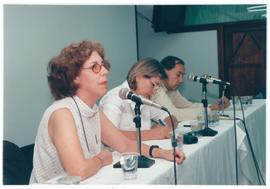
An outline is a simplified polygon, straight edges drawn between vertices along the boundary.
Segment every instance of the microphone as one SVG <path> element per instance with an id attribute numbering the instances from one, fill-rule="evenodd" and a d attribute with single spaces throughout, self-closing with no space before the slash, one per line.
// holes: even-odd
<path id="1" fill-rule="evenodd" d="M 135 94 L 128 89 L 126 88 L 122 88 L 119 92 L 119 97 L 122 99 L 127 99 L 131 100 L 136 103 L 144 104 L 150 106 L 160 109 L 164 110 L 164 111 L 168 112 L 168 109 L 158 104 L 153 102 L 153 101 L 147 99 L 139 96 Z"/>
<path id="2" fill-rule="evenodd" d="M 230 83 L 230 82 L 223 81 L 217 78 L 215 78 L 209 75 L 205 74 L 205 78 L 206 77 L 210 79 L 214 81 L 212 82 L 217 84 L 224 85 L 228 85 L 229 87 Z"/>
<path id="3" fill-rule="evenodd" d="M 203 76 L 204 77 L 200 77 L 193 74 L 189 74 L 188 76 L 188 80 L 202 83 L 213 83 L 213 81 L 208 78 Z"/>
<path id="4" fill-rule="evenodd" d="M 197 75 L 189 74 L 188 79 L 188 80 L 202 83 L 210 83 L 222 85 L 230 85 L 230 83 L 225 81 L 223 81 L 221 80 L 208 75 L 206 75 L 206 74 L 201 77 L 195 76 Z"/>

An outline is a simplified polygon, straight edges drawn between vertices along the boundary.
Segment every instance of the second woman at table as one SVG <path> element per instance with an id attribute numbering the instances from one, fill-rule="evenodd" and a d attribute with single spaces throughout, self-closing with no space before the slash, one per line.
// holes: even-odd
<path id="1" fill-rule="evenodd" d="M 125 88 L 131 91 L 135 94 L 144 98 L 149 99 L 156 91 L 160 85 L 162 79 L 166 78 L 166 75 L 159 62 L 152 58 L 146 58 L 139 61 L 132 66 L 128 73 L 127 78 L 121 85 L 111 90 L 101 99 L 100 104 L 101 108 L 114 125 L 120 129 L 123 134 L 129 138 L 133 139 L 137 139 L 136 127 L 133 121 L 135 114 L 134 112 L 135 102 L 128 99 L 123 99 L 119 97 L 119 91 Z M 141 107 L 141 134 L 142 140 L 147 140 L 162 139 L 169 138 L 169 133 L 171 130 L 171 122 L 169 118 L 167 113 L 159 109 L 142 104 Z M 156 123 L 164 123 L 164 125 L 158 124 Z M 174 125 L 176 122 L 174 119 Z"/>

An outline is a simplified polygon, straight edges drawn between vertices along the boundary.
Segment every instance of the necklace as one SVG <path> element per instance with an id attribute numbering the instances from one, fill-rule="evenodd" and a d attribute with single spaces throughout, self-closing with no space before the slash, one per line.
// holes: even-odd
<path id="1" fill-rule="evenodd" d="M 83 130 L 84 135 L 86 144 L 87 146 L 88 151 L 90 154 L 90 151 L 87 138 L 86 135 L 84 126 L 81 114 L 80 110 L 77 103 L 74 98 L 73 96 L 72 98 L 76 105 L 77 109 L 78 110 L 81 122 L 81 123 Z M 97 139 L 96 140 L 97 142 Z"/>

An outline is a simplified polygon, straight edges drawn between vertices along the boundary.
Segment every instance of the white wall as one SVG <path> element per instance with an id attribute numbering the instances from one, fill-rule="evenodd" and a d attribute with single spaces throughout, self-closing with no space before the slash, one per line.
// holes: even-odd
<path id="1" fill-rule="evenodd" d="M 48 61 L 60 51 L 65 46 L 71 43 L 86 39 L 100 42 L 103 44 L 108 59 L 112 64 L 112 69 L 109 77 L 109 88 L 116 86 L 125 79 L 127 71 L 136 60 L 136 46 L 135 19 L 134 6 L 68 6 L 30 5 L 5 5 L 4 8 L 4 137 L 5 140 L 9 140 L 21 146 L 33 143 L 35 138 L 40 119 L 45 109 L 50 105 L 53 100 L 48 88 L 46 76 L 46 69 Z"/>
<path id="2" fill-rule="evenodd" d="M 191 32 L 184 33 L 168 34 L 164 32 L 155 33 L 150 22 L 144 19 L 140 16 L 138 16 L 138 23 L 139 55 L 140 58 L 147 57 L 153 57 L 160 60 L 166 56 L 170 55 L 179 57 L 185 61 L 186 72 L 186 76 L 190 73 L 196 74 L 199 76 L 206 73 L 218 77 L 218 63 L 217 40 L 217 31 L 213 31 Z M 188 81 L 185 77 L 185 82 L 181 85 L 180 90 L 184 96 L 191 100 L 200 102 L 202 98 L 202 93 L 201 84 Z M 209 103 L 216 101 L 216 98 L 218 98 L 218 86 L 208 85 L 208 91 Z M 149 5 L 147 6 L 138 6 L 138 11 L 148 18 L 152 20 L 152 14 L 153 6 Z"/>
<path id="3" fill-rule="evenodd" d="M 4 5 L 4 139 L 14 142 L 20 146 L 26 145 L 34 142 L 39 122 L 44 111 L 51 103 L 53 100 L 50 94 L 46 78 L 46 69 L 48 61 L 60 51 L 65 46 L 73 42 L 85 39 L 101 42 L 105 49 L 107 57 L 112 64 L 112 69 L 109 77 L 109 88 L 113 88 L 125 79 L 127 72 L 133 63 L 136 62 L 136 32 L 135 23 L 134 6 L 68 6 L 30 5 Z M 160 33 L 154 33 L 150 23 L 138 16 L 139 42 L 139 52 L 140 58 L 149 57 L 160 59 L 168 55 L 173 55 L 181 57 L 186 63 L 186 67 L 187 73 L 194 73 L 201 75 L 208 72 L 214 76 L 218 76 L 217 57 L 217 31 L 212 31 L 172 34 Z M 196 83 L 191 83 L 187 81 L 180 89 L 186 97 L 192 100 L 201 101 L 201 85 Z M 139 11 L 151 19 L 152 15 L 152 6 L 138 6 Z M 209 97 L 217 96 L 219 88 L 209 85 Z M 210 98 L 210 103 L 214 100 Z"/>

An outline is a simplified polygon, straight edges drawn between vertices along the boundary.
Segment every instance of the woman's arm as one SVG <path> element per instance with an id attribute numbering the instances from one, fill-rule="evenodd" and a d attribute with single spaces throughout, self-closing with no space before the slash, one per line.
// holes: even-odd
<path id="1" fill-rule="evenodd" d="M 120 130 L 113 126 L 112 122 L 108 119 L 104 113 L 100 112 L 101 123 L 102 141 L 109 146 L 114 149 L 120 152 L 137 152 L 137 141 L 133 140 L 131 140 L 123 135 L 120 131 Z M 171 161 L 173 160 L 173 151 L 171 150 L 166 150 L 159 148 L 154 148 L 152 152 L 153 157 L 165 159 Z M 185 157 L 184 153 L 181 151 L 177 149 L 176 152 L 176 161 L 177 163 L 181 163 L 184 161 Z M 144 144 L 143 143 L 141 147 L 142 154 L 146 156 L 150 156 L 149 152 L 150 146 Z"/>
<path id="2" fill-rule="evenodd" d="M 48 127 L 49 134 L 52 141 L 55 146 L 61 162 L 65 170 L 69 175 L 80 176 L 82 180 L 88 177 L 93 175 L 103 166 L 110 164 L 112 161 L 112 156 L 110 152 L 104 151 L 97 155 L 92 158 L 86 159 L 83 154 L 74 120 L 71 112 L 67 108 L 63 108 L 56 111 L 52 114 L 49 120 Z"/>
<path id="3" fill-rule="evenodd" d="M 169 138 L 169 132 L 172 130 L 169 127 L 165 126 L 157 126 L 148 130 L 141 130 L 141 139 L 142 141 L 149 140 L 156 140 Z M 122 134 L 126 136 L 128 138 L 132 140 L 136 140 L 137 138 L 137 131 L 125 131 L 121 130 Z"/>
<path id="4" fill-rule="evenodd" d="M 178 92 L 180 91 L 171 91 L 167 93 L 163 90 L 165 89 L 160 88 L 155 95 L 153 95 L 150 99 L 157 103 L 167 108 L 173 116 L 174 115 L 177 119 L 177 121 L 190 120 L 196 119 L 198 113 L 200 112 L 202 108 L 202 104 L 197 103 L 193 103 L 189 101 Z"/>
<path id="5" fill-rule="evenodd" d="M 103 97 L 99 105 L 101 109 L 106 115 L 113 124 L 113 126 L 119 128 L 120 120 L 126 118 L 123 118 L 123 114 L 125 103 L 122 102 L 124 101 L 118 97 L 120 96 L 114 95 L 108 95 Z M 148 140 L 163 139 L 168 138 L 168 134 L 170 130 L 169 128 L 160 127 L 156 127 L 156 128 L 148 130 L 142 130 L 141 133 L 141 139 L 144 140 Z M 137 140 L 137 132 L 135 131 L 131 131 L 119 130 L 123 133 L 122 134 L 129 138 L 133 140 Z M 131 129 L 132 127 L 133 129 L 134 125 L 129 125 Z"/>
<path id="6" fill-rule="evenodd" d="M 113 124 L 101 110 L 100 112 L 101 130 L 101 138 L 103 143 L 120 152 L 125 152 L 129 150 L 135 152 L 137 151 L 136 144 L 136 142 L 129 139 L 117 128 L 113 125 Z"/>

